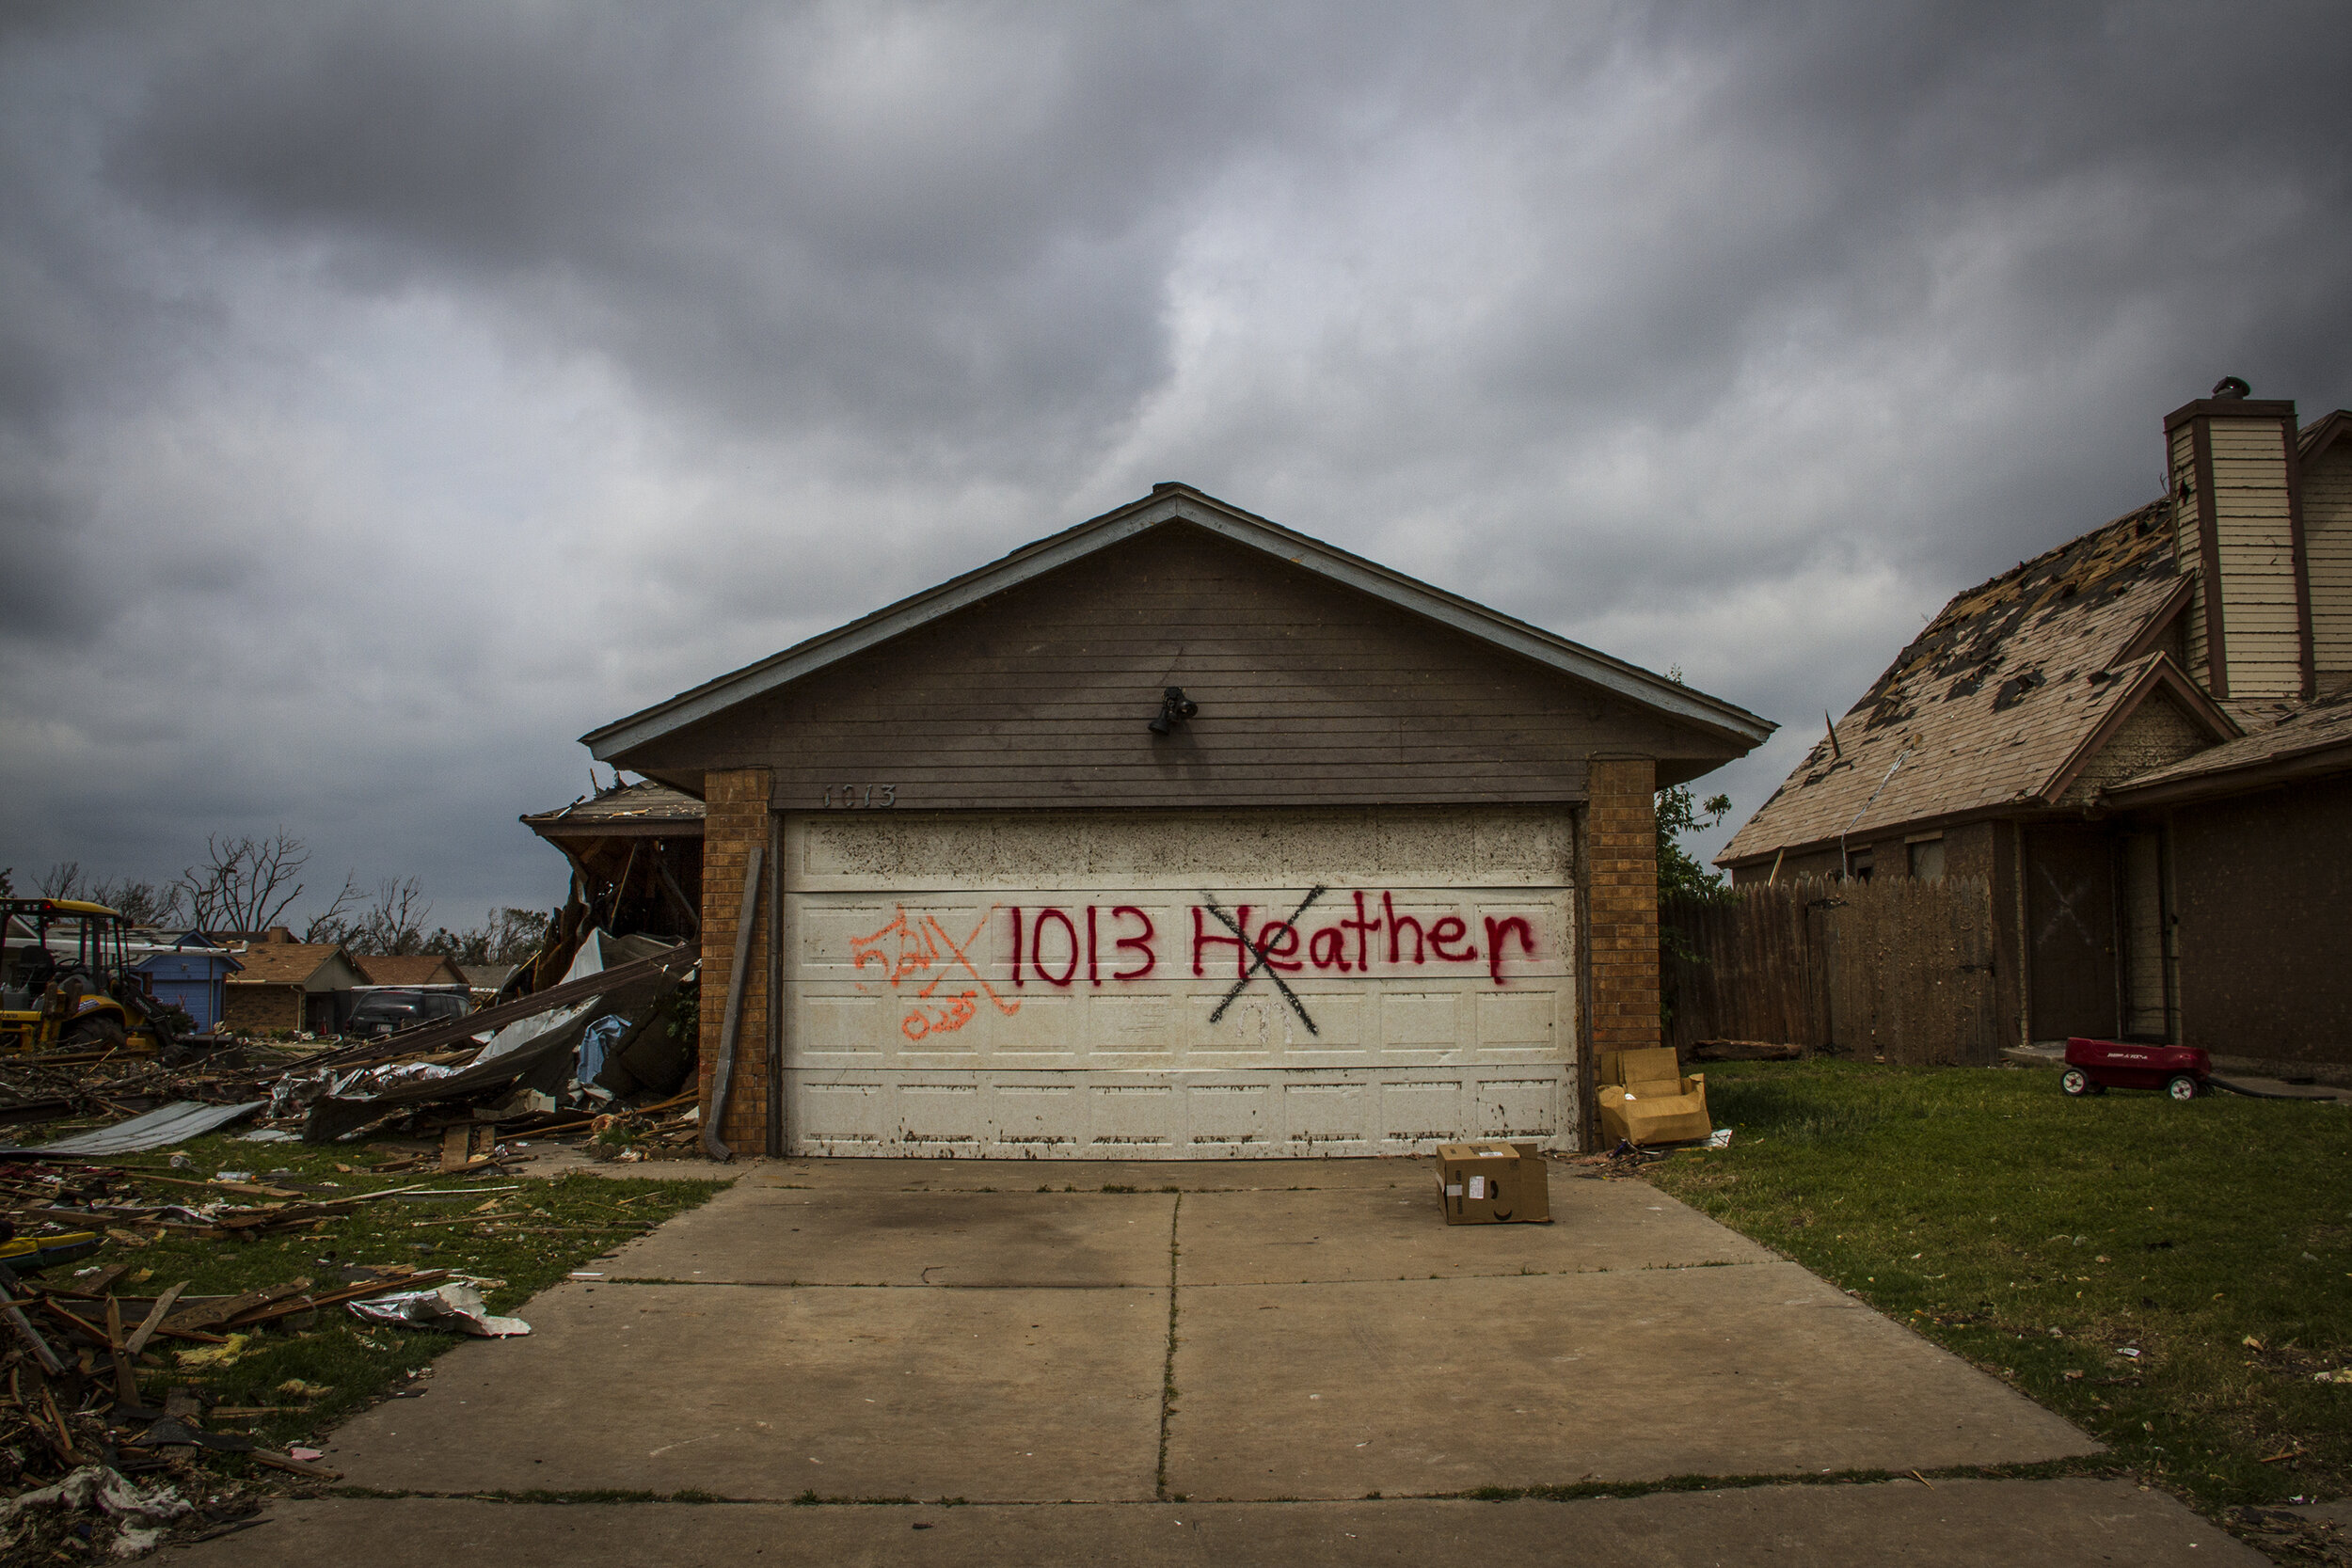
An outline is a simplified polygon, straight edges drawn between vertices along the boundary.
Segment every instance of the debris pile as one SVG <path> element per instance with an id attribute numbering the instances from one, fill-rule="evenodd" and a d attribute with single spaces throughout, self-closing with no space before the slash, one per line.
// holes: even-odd
<path id="1" fill-rule="evenodd" d="M 164 1147 L 227 1120 L 251 1117 L 256 1139 L 294 1137 L 318 1144 L 395 1134 L 459 1140 L 472 1164 L 498 1157 L 500 1134 L 624 1131 L 638 1158 L 692 1142 L 676 1118 L 656 1124 L 648 1112 L 675 1109 L 695 1061 L 695 948 L 592 931 L 579 944 L 562 981 L 533 994 L 387 1037 L 306 1048 L 241 1043 L 175 1063 L 117 1051 L 60 1051 L 0 1057 L 0 1123 L 130 1118 L 95 1132 L 26 1148 L 0 1148 L 0 1159 L 128 1153 Z"/>
<path id="2" fill-rule="evenodd" d="M 372 1204 L 446 1200 L 453 1174 L 466 1199 L 487 1196 L 462 1223 L 509 1234 L 574 1233 L 479 1182 L 532 1158 L 525 1140 L 574 1134 L 599 1159 L 697 1158 L 694 947 L 587 932 L 558 982 L 536 993 L 384 1037 L 306 1046 L 228 1041 L 196 1053 L 141 1053 L 118 1047 L 0 1054 L 0 1560 L 107 1560 L 244 1528 L 260 1507 L 254 1487 L 215 1463 L 225 1454 L 308 1481 L 340 1480 L 310 1449 L 268 1449 L 238 1428 L 304 1411 L 324 1388 L 290 1383 L 280 1403 L 231 1409 L 201 1387 L 205 1379 L 272 1342 L 265 1336 L 310 1331 L 330 1312 L 381 1324 L 491 1338 L 530 1333 L 527 1323 L 486 1310 L 480 1281 L 411 1264 L 336 1264 L 234 1295 L 200 1296 L 128 1260 L 69 1269 L 101 1251 L 135 1253 L 167 1240 L 237 1243 L 317 1231 Z M 401 1139 L 394 1160 L 370 1163 L 370 1174 L 416 1171 L 417 1182 L 359 1194 L 332 1193 L 333 1181 L 277 1185 L 264 1161 L 207 1176 L 183 1154 L 124 1165 L 121 1160 L 221 1130 L 259 1144 Z M 589 1231 L 629 1234 L 643 1227 L 623 1206 Z M 56 1132 L 34 1147 L 10 1146 L 40 1123 Z"/>
<path id="3" fill-rule="evenodd" d="M 588 1125 L 590 1152 L 598 1158 L 622 1163 L 650 1160 L 702 1159 L 701 1121 L 695 1095 L 690 1092 L 655 1104 L 612 1112 L 594 1117 Z"/>
<path id="4" fill-rule="evenodd" d="M 542 1132 L 580 1126 L 630 1101 L 670 1097 L 693 1068 L 693 949 L 684 944 L 629 958 L 633 938 L 584 942 L 566 980 L 544 991 L 454 1021 L 321 1053 L 272 1084 L 267 1121 L 316 1144 L 393 1132 L 486 1139 L 486 1128 Z"/>
<path id="5" fill-rule="evenodd" d="M 497 1338 L 530 1333 L 528 1323 L 486 1312 L 477 1280 L 418 1265 L 337 1263 L 329 1251 L 318 1271 L 230 1295 L 197 1295 L 130 1260 L 65 1269 L 107 1241 L 135 1252 L 167 1238 L 232 1242 L 321 1227 L 370 1204 L 514 1193 L 469 1182 L 452 1190 L 444 1177 L 346 1196 L 320 1196 L 235 1171 L 202 1180 L 184 1164 L 123 1167 L 49 1161 L 0 1165 L 0 1561 L 44 1560 L 49 1549 L 133 1557 L 166 1540 L 184 1543 L 238 1528 L 261 1504 L 254 1488 L 209 1463 L 225 1454 L 305 1481 L 339 1481 L 311 1449 L 271 1449 L 237 1429 L 261 1418 L 301 1413 L 327 1387 L 290 1381 L 278 1390 L 288 1404 L 224 1405 L 200 1381 L 267 1346 L 266 1335 L 311 1331 L 327 1312 L 346 1312 L 362 1321 Z M 495 1195 L 465 1219 L 486 1228 L 506 1219 Z"/>
<path id="6" fill-rule="evenodd" d="M 256 1513 L 261 1499 L 245 1485 L 201 1465 L 211 1453 L 241 1453 L 262 1465 L 313 1481 L 340 1479 L 304 1451 L 278 1452 L 222 1425 L 259 1413 L 215 1406 L 194 1386 L 171 1384 L 172 1373 L 234 1358 L 262 1327 L 343 1302 L 354 1302 L 448 1278 L 398 1268 L 373 1270 L 359 1282 L 320 1290 L 308 1278 L 231 1297 L 194 1297 L 178 1283 L 151 1295 L 118 1293 L 134 1265 L 125 1261 L 62 1282 L 37 1281 L 0 1264 L 0 1489 L 17 1495 L 0 1505 L 0 1557 L 22 1561 L 45 1557 L 42 1547 L 90 1549 L 99 1557 L 140 1556 L 166 1537 L 183 1543 L 227 1532 Z M 13 1166 L 5 1175 L 17 1215 L 43 1206 L 41 1196 L 119 1208 L 120 1174 L 82 1168 L 32 1177 Z"/>
<path id="7" fill-rule="evenodd" d="M 197 1512 L 168 1482 L 144 1488 L 110 1467 L 93 1464 L 72 1470 L 64 1480 L 0 1502 L 0 1542 L 15 1546 L 24 1561 L 46 1554 L 72 1560 L 68 1547 L 94 1547 L 101 1528 L 112 1527 L 106 1555 L 120 1558 L 138 1556 L 159 1544 L 164 1528 Z M 205 1539 L 226 1530 L 215 1528 L 186 1539 Z"/>
<path id="8" fill-rule="evenodd" d="M 1671 1151 L 1645 1148 L 1622 1137 L 1612 1149 L 1605 1153 L 1595 1153 L 1579 1156 L 1556 1156 L 1563 1164 L 1585 1168 L 1605 1180 L 1635 1176 L 1647 1165 L 1668 1158 Z"/>
<path id="9" fill-rule="evenodd" d="M 311 1053 L 261 1044 L 235 1043 L 201 1056 L 172 1063 L 119 1051 L 72 1050 L 0 1056 L 0 1122 L 20 1126 L 32 1123 L 130 1117 L 176 1101 L 226 1102 L 248 1101 Z"/>
<path id="10" fill-rule="evenodd" d="M 2352 1543 L 2337 1524 L 2328 1518 L 2285 1508 L 2240 1507 L 2229 1508 L 2224 1516 L 2235 1534 L 2280 1562 L 2311 1562 L 2352 1568 Z"/>

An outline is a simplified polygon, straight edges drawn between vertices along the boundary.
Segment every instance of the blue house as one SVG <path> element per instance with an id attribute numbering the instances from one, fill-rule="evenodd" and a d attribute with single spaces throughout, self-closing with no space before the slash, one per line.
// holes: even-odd
<path id="1" fill-rule="evenodd" d="M 228 974 L 245 968 L 229 951 L 206 938 L 201 931 L 189 931 L 168 948 L 158 949 L 129 967 L 141 976 L 149 991 L 159 1003 L 177 1006 L 188 1014 L 200 1033 L 213 1030 L 221 1022 L 225 1006 L 225 987 Z"/>

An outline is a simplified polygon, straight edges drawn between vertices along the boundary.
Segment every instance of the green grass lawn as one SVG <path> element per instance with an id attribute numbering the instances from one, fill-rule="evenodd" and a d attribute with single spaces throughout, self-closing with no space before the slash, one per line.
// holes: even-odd
<path id="1" fill-rule="evenodd" d="M 383 1198 L 312 1229 L 242 1242 L 167 1237 L 142 1246 L 113 1239 L 91 1263 L 131 1262 L 135 1272 L 113 1287 L 119 1295 L 151 1295 L 184 1280 L 190 1295 L 236 1294 L 309 1276 L 317 1291 L 340 1287 L 343 1266 L 403 1263 L 500 1282 L 481 1289 L 490 1311 L 512 1314 L 530 1297 L 649 1226 L 706 1201 L 723 1183 L 707 1180 L 622 1180 L 580 1173 L 551 1180 L 517 1176 L 440 1177 L 431 1168 L 384 1176 L 371 1172 L 392 1156 L 346 1147 L 315 1148 L 294 1143 L 252 1143 L 216 1134 L 177 1146 L 193 1157 L 189 1169 L 166 1169 L 166 1152 L 128 1157 L 136 1176 L 207 1179 L 223 1170 L 251 1173 L 262 1183 L 309 1189 L 310 1197 L 336 1197 L 418 1184 L 463 1195 L 454 1200 Z M 245 1431 L 273 1448 L 321 1433 L 351 1412 L 388 1392 L 461 1339 L 448 1333 L 367 1324 L 340 1306 L 319 1309 L 308 1324 L 293 1319 L 251 1332 L 232 1355 L 208 1360 L 205 1348 L 162 1339 L 150 1346 L 164 1365 L 141 1369 L 141 1384 L 156 1401 L 168 1386 L 192 1386 L 234 1407 L 294 1406 L 253 1420 L 210 1420 L 215 1430 Z M 155 1183 L 145 1190 L 174 1202 L 201 1201 L 205 1193 Z M 56 1270 L 45 1281 L 70 1288 L 72 1271 Z"/>
<path id="2" fill-rule="evenodd" d="M 1915 1069 L 1819 1061 L 1712 1066 L 1706 1070 L 1713 1119 L 1737 1131 L 1729 1150 L 1678 1154 L 1649 1171 L 1659 1186 L 1812 1269 L 2090 1431 L 2144 1475 L 2208 1508 L 2344 1495 L 2352 1479 L 2352 1386 L 2316 1383 L 2312 1374 L 2352 1363 L 2352 1106 L 2217 1096 L 2183 1104 L 2148 1092 L 2067 1100 L 2051 1069 Z"/>

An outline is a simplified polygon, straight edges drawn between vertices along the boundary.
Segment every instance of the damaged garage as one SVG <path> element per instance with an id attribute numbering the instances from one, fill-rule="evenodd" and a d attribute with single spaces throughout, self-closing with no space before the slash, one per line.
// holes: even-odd
<path id="1" fill-rule="evenodd" d="M 1654 794 L 1747 752 L 1772 729 L 1753 714 L 1254 516 L 1182 484 L 1160 484 L 1146 498 L 590 734 L 594 757 L 701 800 L 702 1093 L 711 1133 L 739 1153 L 1022 1158 L 1196 1158 L 1426 1152 L 1442 1140 L 1504 1136 L 1574 1149 L 1587 1142 L 1594 1053 L 1658 1043 Z"/>

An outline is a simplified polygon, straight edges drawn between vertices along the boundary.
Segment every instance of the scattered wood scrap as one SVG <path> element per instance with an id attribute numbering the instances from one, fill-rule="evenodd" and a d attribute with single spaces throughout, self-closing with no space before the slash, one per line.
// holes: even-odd
<path id="1" fill-rule="evenodd" d="M 1806 1053 L 1801 1045 L 1740 1040 L 1706 1040 L 1693 1042 L 1687 1050 L 1688 1058 L 1693 1062 L 1772 1061 L 1794 1061 L 1803 1059 Z"/>

